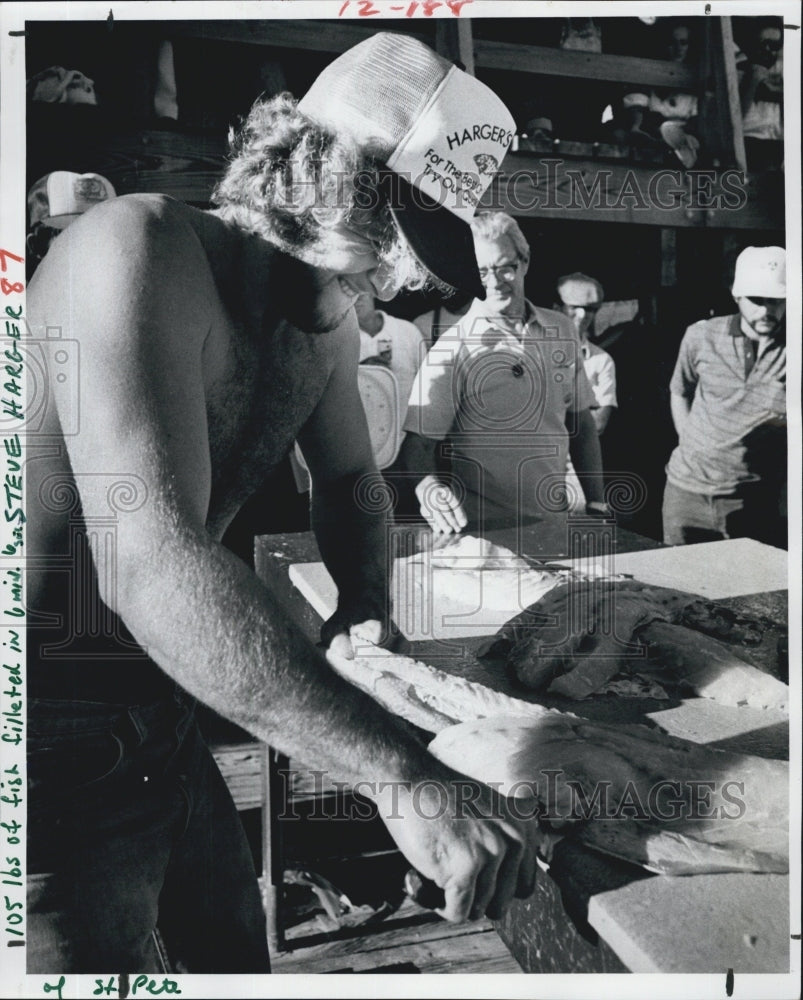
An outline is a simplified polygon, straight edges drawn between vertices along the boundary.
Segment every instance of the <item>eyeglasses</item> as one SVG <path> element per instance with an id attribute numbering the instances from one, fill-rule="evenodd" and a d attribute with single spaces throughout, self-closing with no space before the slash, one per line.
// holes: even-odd
<path id="1" fill-rule="evenodd" d="M 582 310 L 586 313 L 594 313 L 598 312 L 602 304 L 600 301 L 595 303 L 591 303 L 584 305 L 572 304 L 564 303 L 564 308 L 572 312 Z"/>
<path id="2" fill-rule="evenodd" d="M 492 267 L 479 268 L 478 271 L 481 281 L 484 283 L 492 272 L 496 280 L 507 282 L 512 281 L 518 270 L 520 262 L 516 261 Z"/>

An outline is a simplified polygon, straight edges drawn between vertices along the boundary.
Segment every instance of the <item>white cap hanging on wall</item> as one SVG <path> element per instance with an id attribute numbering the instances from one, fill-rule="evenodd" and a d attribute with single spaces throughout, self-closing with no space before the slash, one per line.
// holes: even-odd
<path id="1" fill-rule="evenodd" d="M 448 285 L 484 299 L 486 295 L 477 270 L 470 225 L 480 201 L 498 171 L 515 135 L 515 121 L 506 107 L 488 87 L 417 40 L 404 34 L 380 32 L 344 53 L 319 75 L 297 107 L 312 121 L 334 134 L 344 132 L 386 168 L 380 182 L 395 221 L 415 254 L 434 275 Z"/>
<path id="2" fill-rule="evenodd" d="M 80 174 L 68 171 L 55 171 L 40 178 L 29 190 L 27 198 L 31 228 L 40 223 L 54 229 L 63 229 L 93 206 L 116 196 L 115 189 L 105 177 L 95 173 Z"/>

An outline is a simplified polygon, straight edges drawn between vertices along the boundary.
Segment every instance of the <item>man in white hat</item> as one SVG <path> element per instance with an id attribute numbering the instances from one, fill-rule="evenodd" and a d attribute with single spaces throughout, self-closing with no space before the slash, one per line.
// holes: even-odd
<path id="1" fill-rule="evenodd" d="M 786 548 L 787 532 L 785 511 L 786 469 L 786 352 L 785 313 L 786 307 L 785 250 L 779 247 L 747 247 L 737 258 L 732 293 L 739 313 L 700 321 L 686 330 L 670 385 L 672 414 L 679 441 L 669 460 L 663 509 L 664 539 L 670 545 L 737 537 L 748 537 Z"/>
<path id="2" fill-rule="evenodd" d="M 453 920 L 500 914 L 514 894 L 531 892 L 535 866 L 525 827 L 490 790 L 478 787 L 471 816 L 459 815 L 460 776 L 435 760 L 404 725 L 331 671 L 323 656 L 285 617 L 266 586 L 219 542 L 229 522 L 298 439 L 312 476 L 312 519 L 321 553 L 339 589 L 338 609 L 322 630 L 324 645 L 353 657 L 352 636 L 390 637 L 384 518 L 354 501 L 360 482 L 377 474 L 357 385 L 359 334 L 352 302 L 365 289 L 384 297 L 427 283 L 483 295 L 468 222 L 513 139 L 511 114 L 488 88 L 411 37 L 378 32 L 331 63 L 299 104 L 286 95 L 254 105 L 208 213 L 155 194 L 120 197 L 79 219 L 52 247 L 29 288 L 28 317 L 34 337 L 58 328 L 65 343 L 79 342 L 73 366 L 66 350 L 37 430 L 51 443 L 28 468 L 28 613 L 30 762 L 28 964 L 29 972 L 158 971 L 156 925 L 172 966 L 195 972 L 257 973 L 269 970 L 264 918 L 250 855 L 234 806 L 192 719 L 195 698 L 286 753 L 328 771 L 333 779 L 361 784 L 411 863 L 445 890 L 444 915 Z"/>

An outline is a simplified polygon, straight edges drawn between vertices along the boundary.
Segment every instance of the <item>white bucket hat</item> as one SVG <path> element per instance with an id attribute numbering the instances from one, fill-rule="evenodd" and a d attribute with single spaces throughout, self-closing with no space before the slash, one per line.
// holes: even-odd
<path id="1" fill-rule="evenodd" d="M 297 107 L 305 116 L 331 133 L 346 133 L 384 166 L 381 185 L 395 221 L 415 254 L 434 275 L 448 285 L 484 299 L 486 294 L 478 273 L 470 224 L 480 201 L 497 172 L 515 134 L 515 122 L 507 108 L 487 86 L 437 54 L 425 44 L 404 34 L 380 32 L 350 49 L 323 70 Z"/>

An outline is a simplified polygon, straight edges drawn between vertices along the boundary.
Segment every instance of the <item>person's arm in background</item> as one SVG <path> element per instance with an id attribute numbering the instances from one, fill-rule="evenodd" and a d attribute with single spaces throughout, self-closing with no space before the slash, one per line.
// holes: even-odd
<path id="1" fill-rule="evenodd" d="M 415 473 L 419 477 L 414 490 L 419 503 L 421 516 L 426 520 L 434 532 L 443 534 L 458 533 L 467 525 L 467 518 L 460 502 L 448 484 L 436 472 L 436 450 L 441 441 L 407 431 L 400 453 L 400 461 L 404 470 Z"/>
<path id="2" fill-rule="evenodd" d="M 604 504 L 604 488 L 602 458 L 598 432 L 590 408 L 595 402 L 595 397 L 585 372 L 584 365 L 579 360 L 575 367 L 572 403 L 566 413 L 567 428 L 569 432 L 569 455 L 588 503 Z M 579 346 L 572 324 L 562 317 L 564 337 L 575 342 L 576 352 L 575 357 L 580 358 Z"/>
<path id="3" fill-rule="evenodd" d="M 603 434 L 607 426 L 614 408 L 611 404 L 604 406 L 598 406 L 590 411 L 598 436 Z"/>
<path id="4" fill-rule="evenodd" d="M 742 77 L 739 86 L 742 115 L 745 116 L 756 101 L 756 94 L 759 87 L 769 79 L 770 69 L 760 63 L 748 61 L 745 65 Z"/>
<path id="5" fill-rule="evenodd" d="M 683 436 L 684 430 L 690 414 L 698 380 L 695 345 L 695 327 L 690 327 L 682 339 L 676 363 L 670 382 L 670 408 L 673 422 L 679 441 Z"/>
<path id="6" fill-rule="evenodd" d="M 600 360 L 598 375 L 593 390 L 594 397 L 597 405 L 590 411 L 599 436 L 603 434 L 607 426 L 614 408 L 617 406 L 615 364 L 612 357 L 604 352 L 597 356 Z"/>
<path id="7" fill-rule="evenodd" d="M 574 413 L 575 424 L 574 431 L 569 438 L 569 450 L 573 466 L 583 489 L 587 503 L 604 503 L 604 488 L 601 451 L 596 425 L 588 407 Z"/>
<path id="8" fill-rule="evenodd" d="M 415 489 L 422 516 L 436 533 L 458 533 L 467 525 L 467 518 L 460 502 L 447 483 L 437 475 L 436 449 L 452 427 L 456 414 L 456 401 L 459 397 L 459 367 L 456 361 L 460 355 L 460 342 L 457 336 L 444 335 L 428 352 L 416 376 L 410 396 L 404 427 L 406 434 L 400 454 L 400 461 L 403 468 L 419 477 Z"/>
<path id="9" fill-rule="evenodd" d="M 672 392 L 670 396 L 670 406 L 673 423 L 679 439 L 682 438 L 686 422 L 689 416 L 691 409 L 691 400 L 682 395 Z"/>
<path id="10" fill-rule="evenodd" d="M 80 432 L 64 439 L 86 520 L 108 517 L 108 477 L 121 476 L 140 484 L 142 502 L 120 510 L 115 523 L 115 551 L 109 554 L 96 532 L 89 537 L 101 598 L 169 677 L 219 713 L 289 755 L 308 760 L 370 796 L 408 860 L 446 891 L 445 916 L 456 921 L 486 913 L 497 917 L 515 893 L 530 894 L 534 877 L 534 855 L 525 824 L 512 816 L 504 800 L 482 785 L 470 815 L 460 814 L 461 776 L 437 762 L 406 726 L 336 674 L 281 609 L 267 586 L 207 530 L 212 481 L 204 360 L 211 316 L 221 313 L 212 271 L 194 232 L 172 209 L 161 216 L 122 199 L 75 225 L 44 260 L 28 294 L 28 317 L 35 332 L 56 324 L 82 344 L 78 389 L 83 405 Z M 72 387 L 52 382 L 58 413 L 72 407 Z M 104 257 L 100 276 L 96 249 L 102 244 Z"/>

